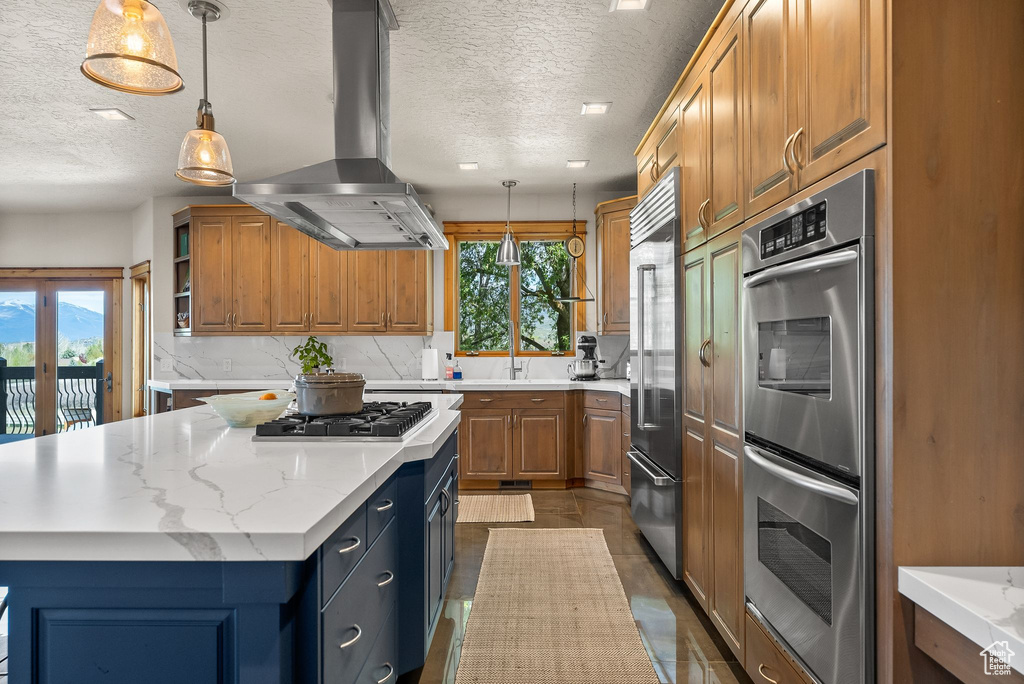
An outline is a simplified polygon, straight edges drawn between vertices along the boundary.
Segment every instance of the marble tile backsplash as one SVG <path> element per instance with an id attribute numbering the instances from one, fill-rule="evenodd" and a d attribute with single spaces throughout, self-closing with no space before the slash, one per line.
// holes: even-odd
<path id="1" fill-rule="evenodd" d="M 155 333 L 153 341 L 154 354 L 153 377 L 157 379 L 249 379 L 290 377 L 298 372 L 299 364 L 290 357 L 291 350 L 306 338 L 297 336 L 175 337 L 169 333 Z M 367 378 L 376 380 L 417 379 L 421 378 L 421 355 L 424 348 L 438 348 L 443 363 L 445 353 L 454 351 L 454 333 L 441 332 L 431 336 L 386 337 L 362 336 L 318 336 L 328 347 L 338 370 L 363 373 Z M 598 336 L 598 358 L 604 360 L 602 377 L 612 378 L 625 377 L 628 348 L 628 336 Z M 516 359 L 523 369 L 523 378 L 566 378 L 566 366 L 572 357 L 530 357 Z M 466 378 L 495 379 L 508 377 L 509 361 L 507 357 L 487 358 L 459 357 Z M 166 360 L 171 362 L 171 371 L 160 370 Z M 226 359 L 230 359 L 230 372 L 224 369 Z"/>

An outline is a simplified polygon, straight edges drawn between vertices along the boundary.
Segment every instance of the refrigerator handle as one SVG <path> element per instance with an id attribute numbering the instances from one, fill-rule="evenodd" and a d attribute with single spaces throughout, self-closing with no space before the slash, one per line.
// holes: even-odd
<path id="1" fill-rule="evenodd" d="M 673 482 L 671 478 L 663 475 L 659 475 L 652 471 L 644 461 L 643 457 L 639 452 L 633 451 L 627 451 L 626 455 L 653 483 L 656 486 L 664 486 L 669 485 Z"/>
<path id="2" fill-rule="evenodd" d="M 643 430 L 647 427 L 645 412 L 645 358 L 646 352 L 644 347 L 645 327 L 644 305 L 645 299 L 645 290 L 644 285 L 645 273 L 649 271 L 653 273 L 655 269 L 655 264 L 642 264 L 637 266 L 637 349 L 638 355 L 637 362 L 638 368 L 637 425 L 638 429 Z"/>

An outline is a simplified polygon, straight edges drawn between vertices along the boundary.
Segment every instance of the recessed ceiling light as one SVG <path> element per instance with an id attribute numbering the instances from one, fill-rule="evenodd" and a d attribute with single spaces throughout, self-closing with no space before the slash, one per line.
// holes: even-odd
<path id="1" fill-rule="evenodd" d="M 584 102 L 581 111 L 581 115 L 587 115 L 604 114 L 608 112 L 612 104 L 611 102 Z"/>
<path id="2" fill-rule="evenodd" d="M 610 10 L 608 11 L 613 12 L 619 10 L 643 10 L 648 8 L 650 4 L 650 0 L 611 0 Z"/>
<path id="3" fill-rule="evenodd" d="M 459 162 L 458 166 L 460 170 L 479 170 L 479 162 Z"/>
<path id="4" fill-rule="evenodd" d="M 90 111 L 104 119 L 110 121 L 134 120 L 134 118 L 121 110 L 117 108 L 90 108 Z"/>
<path id="5" fill-rule="evenodd" d="M 589 160 L 567 160 L 567 168 L 584 168 L 589 165 Z"/>

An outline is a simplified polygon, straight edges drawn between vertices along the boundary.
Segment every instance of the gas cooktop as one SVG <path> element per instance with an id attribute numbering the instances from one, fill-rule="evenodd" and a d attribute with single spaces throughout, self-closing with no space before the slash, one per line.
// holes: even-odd
<path id="1" fill-rule="evenodd" d="M 430 402 L 367 402 L 359 413 L 342 415 L 308 416 L 297 414 L 287 414 L 275 420 L 258 425 L 252 441 L 403 441 L 420 428 L 436 412 Z"/>

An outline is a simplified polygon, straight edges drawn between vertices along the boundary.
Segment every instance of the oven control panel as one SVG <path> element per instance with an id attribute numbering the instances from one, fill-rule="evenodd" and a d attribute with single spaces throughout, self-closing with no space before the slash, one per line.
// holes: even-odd
<path id="1" fill-rule="evenodd" d="M 781 221 L 760 231 L 760 255 L 763 260 L 814 242 L 824 239 L 827 233 L 826 224 L 826 202 L 822 201 L 814 206 Z"/>

